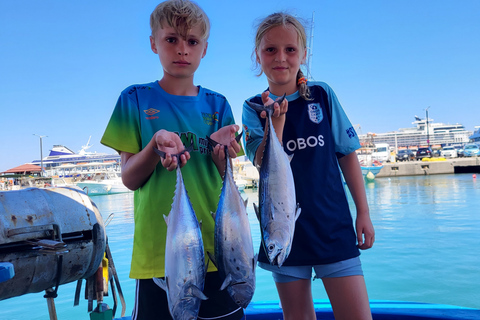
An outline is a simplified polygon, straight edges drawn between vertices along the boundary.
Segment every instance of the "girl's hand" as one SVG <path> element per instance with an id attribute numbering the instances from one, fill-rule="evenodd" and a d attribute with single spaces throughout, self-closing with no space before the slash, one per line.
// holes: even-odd
<path id="1" fill-rule="evenodd" d="M 364 250 L 371 248 L 373 246 L 375 239 L 375 233 L 373 225 L 369 216 L 369 214 L 361 214 L 357 213 L 356 227 L 358 246 L 359 249 Z"/>
<path id="2" fill-rule="evenodd" d="M 221 161 L 225 160 L 225 153 L 224 146 L 228 146 L 228 151 L 230 158 L 236 158 L 237 153 L 240 151 L 241 147 L 239 143 L 235 139 L 235 134 L 239 129 L 238 125 L 233 124 L 233 125 L 226 126 L 221 128 L 217 131 L 211 134 L 210 138 L 214 140 L 218 143 L 213 149 L 212 157 L 214 157 L 214 161 Z"/>
<path id="3" fill-rule="evenodd" d="M 287 99 L 284 99 L 284 100 L 280 105 L 277 103 L 274 104 L 274 112 L 272 116 L 272 118 L 277 118 L 284 115 L 288 110 L 288 103 Z M 274 103 L 273 99 L 269 97 L 269 91 L 266 91 L 261 94 L 263 105 L 268 105 Z M 266 112 L 264 111 L 259 115 L 263 118 L 266 118 L 267 116 Z"/>
<path id="4" fill-rule="evenodd" d="M 165 158 L 161 158 L 161 162 L 163 167 L 165 167 L 168 171 L 172 171 L 176 169 L 178 165 L 178 161 L 177 156 L 171 156 L 183 152 L 185 148 L 180 138 L 177 134 L 162 129 L 155 133 L 155 140 L 157 149 L 161 150 L 166 154 Z M 190 158 L 190 154 L 186 150 L 180 157 L 180 166 L 183 167 L 187 162 Z"/>

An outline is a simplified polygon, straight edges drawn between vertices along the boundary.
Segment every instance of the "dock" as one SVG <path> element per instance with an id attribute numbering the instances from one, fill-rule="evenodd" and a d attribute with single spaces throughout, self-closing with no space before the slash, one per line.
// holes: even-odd
<path id="1" fill-rule="evenodd" d="M 467 158 L 455 158 L 451 159 L 437 158 L 430 158 L 429 161 L 412 161 L 388 163 L 383 163 L 384 166 L 376 176 L 376 178 L 388 177 L 405 176 L 427 175 L 442 174 L 467 173 L 480 173 L 480 157 L 469 157 Z"/>

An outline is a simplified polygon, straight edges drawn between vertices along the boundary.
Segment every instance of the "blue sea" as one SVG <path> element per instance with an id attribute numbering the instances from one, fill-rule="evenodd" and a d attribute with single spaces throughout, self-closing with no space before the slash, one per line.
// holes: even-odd
<path id="1" fill-rule="evenodd" d="M 480 308 L 480 176 L 477 180 L 470 174 L 443 175 L 388 178 L 378 178 L 373 182 L 365 183 L 371 216 L 376 232 L 376 242 L 372 249 L 362 252 L 361 257 L 370 300 L 392 300 L 437 303 Z M 106 228 L 108 239 L 126 302 L 126 315 L 130 315 L 133 307 L 134 289 L 134 280 L 128 278 L 133 238 L 133 193 L 92 197 L 105 220 L 111 214 L 113 218 Z M 0 319 L 49 319 L 47 304 L 42 292 L 0 301 Z M 76 286 L 75 282 L 60 286 L 55 302 L 58 319 L 81 320 L 89 319 L 86 301 L 82 299 L 79 306 L 73 307 L 74 292 Z M 269 273 L 257 267 L 257 287 L 253 301 L 278 300 L 274 283 Z M 243 195 L 248 201 L 248 210 L 256 249 L 260 242 L 259 224 L 253 211 L 253 204 L 258 202 L 256 190 L 248 189 Z M 328 299 L 320 279 L 313 282 L 313 299 Z M 112 308 L 113 302 L 111 295 L 104 300 Z M 116 317 L 120 317 L 121 305 L 117 310 Z M 349 194 L 353 214 L 354 205 Z"/>

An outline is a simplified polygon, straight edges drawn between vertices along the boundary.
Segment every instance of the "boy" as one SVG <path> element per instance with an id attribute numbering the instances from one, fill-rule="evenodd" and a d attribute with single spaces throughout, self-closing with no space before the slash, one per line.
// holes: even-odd
<path id="1" fill-rule="evenodd" d="M 237 129 L 230 106 L 224 96 L 193 84 L 194 74 L 206 52 L 210 26 L 208 18 L 199 6 L 187 0 L 169 0 L 159 4 L 151 14 L 150 25 L 152 32 L 150 39 L 152 51 L 158 55 L 164 71 L 163 79 L 147 84 L 130 86 L 121 93 L 101 142 L 121 153 L 123 183 L 130 189 L 134 191 L 134 210 L 135 230 L 130 277 L 136 279 L 136 294 L 132 320 L 147 319 L 171 319 L 168 309 L 166 293 L 153 282 L 152 278 L 164 276 L 165 243 L 167 226 L 163 218 L 170 210 L 174 194 L 176 174 L 174 170 L 178 165 L 182 165 L 182 173 L 190 199 L 199 221 L 202 221 L 202 234 L 205 251 L 214 252 L 214 221 L 210 213 L 215 212 L 222 184 L 221 176 L 225 161 L 223 146 L 217 145 L 211 153 L 205 137 L 209 135 L 221 144 L 228 146 L 229 155 L 234 158 L 241 148 L 234 138 Z M 204 292 L 209 299 L 202 302 L 198 318 L 239 319 L 243 318 L 243 310 L 232 301 L 226 290 L 220 291 L 221 282 L 213 264 L 209 263 Z M 167 153 L 166 159 L 162 159 L 154 153 L 153 146 Z M 179 159 L 170 156 L 192 146 L 192 152 L 186 152 Z"/>

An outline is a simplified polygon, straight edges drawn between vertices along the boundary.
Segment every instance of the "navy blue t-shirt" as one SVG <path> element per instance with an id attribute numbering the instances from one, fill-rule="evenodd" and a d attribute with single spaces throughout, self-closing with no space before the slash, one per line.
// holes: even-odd
<path id="1" fill-rule="evenodd" d="M 308 82 L 313 100 L 307 101 L 301 98 L 298 92 L 286 97 L 289 104 L 283 134 L 283 144 L 286 154 L 293 155 L 291 165 L 295 183 L 296 197 L 301 209 L 301 213 L 296 223 L 291 253 L 283 265 L 287 266 L 327 264 L 353 258 L 360 254 L 356 244 L 356 236 L 337 159 L 354 151 L 360 147 L 358 136 L 331 88 L 323 82 Z M 265 122 L 256 112 L 245 103 L 243 109 L 244 143 L 249 159 L 253 162 L 257 148 L 262 141 Z M 261 244 L 259 252 L 259 261 L 269 263 Z M 261 95 L 249 98 L 249 101 L 262 104 Z M 279 97 L 271 95 L 274 100 Z"/>

